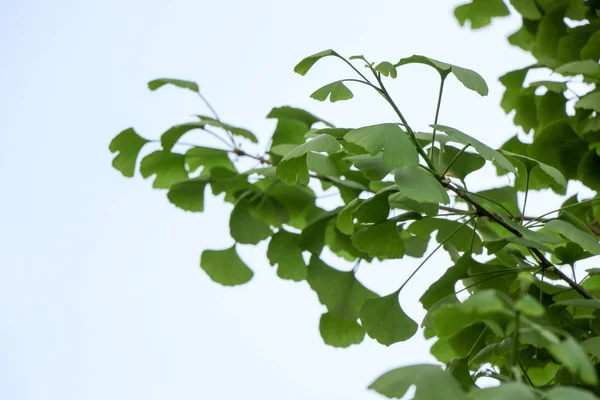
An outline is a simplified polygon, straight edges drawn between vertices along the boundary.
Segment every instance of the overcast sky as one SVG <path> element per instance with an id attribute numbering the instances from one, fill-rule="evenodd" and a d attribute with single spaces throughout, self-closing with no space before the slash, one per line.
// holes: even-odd
<path id="1" fill-rule="evenodd" d="M 242 256 L 256 273 L 248 285 L 228 289 L 210 281 L 198 265 L 202 249 L 229 247 L 228 216 L 231 207 L 209 196 L 205 215 L 179 211 L 139 176 L 128 180 L 112 167 L 108 144 L 113 136 L 131 125 L 146 137 L 156 138 L 171 125 L 188 121 L 191 114 L 208 112 L 192 92 L 166 88 L 151 94 L 145 82 L 163 76 L 195 80 L 224 120 L 257 132 L 262 145 L 247 150 L 262 152 L 275 123 L 264 118 L 273 106 L 290 105 L 302 107 L 336 124 L 351 127 L 396 120 L 377 95 L 356 87 L 354 100 L 332 104 L 316 102 L 308 97 L 319 86 L 349 74 L 342 64 L 330 59 L 319 64 L 305 78 L 293 73 L 293 66 L 305 56 L 330 47 L 345 55 L 362 54 L 379 61 L 420 54 L 474 69 L 487 79 L 491 94 L 484 99 L 449 79 L 440 120 L 497 147 L 517 131 L 498 106 L 502 90 L 496 79 L 506 71 L 528 64 L 528 54 L 507 45 L 504 37 L 516 29 L 519 21 L 507 18 L 477 33 L 460 27 L 451 15 L 456 1 L 424 0 L 384 0 L 374 3 L 350 0 L 265 1 L 138 0 L 68 1 L 3 0 L 0 4 L 0 175 L 3 185 L 0 203 L 0 398 L 9 400 L 158 399 L 364 400 L 381 398 L 365 387 L 388 368 L 432 360 L 422 336 L 386 348 L 367 338 L 363 344 L 340 350 L 325 346 L 317 329 L 322 307 L 306 283 L 280 281 L 264 257 L 266 245 L 242 248 Z M 423 130 L 432 120 L 439 81 L 435 73 L 425 67 L 406 66 L 392 90 L 410 123 Z M 362 267 L 358 278 L 381 295 L 393 291 L 418 264 L 414 258 Z M 449 265 L 445 255 L 435 256 L 401 297 L 404 309 L 420 322 L 419 293 Z M 472 181 L 475 188 L 490 182 L 481 175 Z M 544 210 L 558 204 L 558 200 L 544 199 Z M 541 203 L 535 195 L 530 207 Z"/>

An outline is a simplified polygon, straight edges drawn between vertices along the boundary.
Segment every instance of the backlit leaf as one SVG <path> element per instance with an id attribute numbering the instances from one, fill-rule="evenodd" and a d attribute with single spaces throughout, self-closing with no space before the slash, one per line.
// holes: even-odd
<path id="1" fill-rule="evenodd" d="M 418 202 L 448 204 L 450 201 L 448 194 L 444 188 L 431 173 L 421 168 L 411 168 L 405 166 L 395 170 L 394 180 L 404 195 Z"/>
<path id="2" fill-rule="evenodd" d="M 113 138 L 109 146 L 111 153 L 119 152 L 114 158 L 112 163 L 113 167 L 121 172 L 125 177 L 133 177 L 135 169 L 137 158 L 143 146 L 150 141 L 138 135 L 133 128 L 128 128 Z"/>
<path id="3" fill-rule="evenodd" d="M 360 318 L 363 326 L 369 336 L 375 339 L 380 343 L 388 346 L 392 344 L 410 339 L 417 331 L 418 327 L 417 323 L 407 316 L 400 306 L 398 296 L 400 292 L 395 292 L 387 296 L 374 299 L 368 299 L 364 302 L 360 312 Z"/>
<path id="4" fill-rule="evenodd" d="M 294 72 L 295 72 L 301 75 L 305 75 L 312 67 L 316 62 L 325 57 L 337 55 L 333 50 L 329 49 L 319 52 L 305 58 L 297 64 L 294 68 Z"/>
<path id="5" fill-rule="evenodd" d="M 458 381 L 449 373 L 442 370 L 440 366 L 434 365 L 421 364 L 398 368 L 387 372 L 375 380 L 368 388 L 371 389 L 389 398 L 402 398 L 413 385 L 417 387 L 412 400 L 430 400 L 434 399 L 455 400 L 465 400 L 466 397 Z"/>
<path id="6" fill-rule="evenodd" d="M 306 279 L 307 273 L 307 268 L 302 255 L 302 249 L 300 246 L 300 235 L 289 232 L 281 228 L 272 238 L 268 245 L 267 256 L 271 265 L 278 265 L 277 274 L 283 279 L 289 279 L 295 281 L 300 281 Z"/>
<path id="7" fill-rule="evenodd" d="M 455 9 L 454 14 L 461 26 L 465 25 L 466 21 L 470 22 L 471 29 L 477 29 L 482 28 L 490 24 L 492 19 L 496 17 L 503 17 L 509 15 L 509 11 L 503 0 L 472 0 L 469 2 L 459 6 Z"/>
<path id="8" fill-rule="evenodd" d="M 202 254 L 200 264 L 201 268 L 207 273 L 212 280 L 225 286 L 233 286 L 243 284 L 249 281 L 253 276 L 253 272 L 240 258 L 237 253 L 235 245 L 230 248 L 223 250 L 205 250 Z"/>
<path id="9" fill-rule="evenodd" d="M 352 237 L 352 242 L 357 249 L 381 260 L 402 258 L 405 253 L 405 246 L 396 227 L 396 221 L 388 221 L 376 224 L 364 230 L 356 232 Z"/>
<path id="10" fill-rule="evenodd" d="M 180 182 L 172 185 L 167 195 L 168 198 L 171 203 L 180 208 L 187 211 L 198 212 L 204 212 L 204 194 L 206 186 L 209 182 L 210 178 L 205 175 Z"/>
<path id="11" fill-rule="evenodd" d="M 140 167 L 141 174 L 145 179 L 155 174 L 155 179 L 153 183 L 154 188 L 168 189 L 174 184 L 188 179 L 188 173 L 185 167 L 185 156 L 182 154 L 158 150 L 148 155 L 142 159 Z"/>
<path id="12" fill-rule="evenodd" d="M 395 167 L 407 166 L 414 167 L 418 166 L 418 154 L 414 145 L 406 133 L 396 124 L 390 123 L 368 126 L 356 129 L 349 132 L 344 136 L 344 140 L 362 147 L 368 151 L 371 156 L 377 156 L 383 149 L 383 163 L 388 166 Z"/>
<path id="13" fill-rule="evenodd" d="M 154 91 L 167 84 L 173 85 L 177 87 L 191 90 L 195 92 L 199 93 L 199 87 L 195 82 L 183 80 L 168 78 L 159 78 L 148 82 L 148 88 L 153 91 Z"/>
<path id="14" fill-rule="evenodd" d="M 325 101 L 328 97 L 332 103 L 334 102 L 348 100 L 353 98 L 353 94 L 348 88 L 342 81 L 337 81 L 326 85 L 318 89 L 312 93 L 310 97 L 316 100 L 321 101 Z"/>

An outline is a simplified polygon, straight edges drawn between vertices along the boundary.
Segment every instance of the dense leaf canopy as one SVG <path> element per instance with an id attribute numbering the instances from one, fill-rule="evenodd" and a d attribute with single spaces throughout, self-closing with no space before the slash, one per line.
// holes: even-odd
<path id="1" fill-rule="evenodd" d="M 568 182 L 576 179 L 596 191 L 600 186 L 600 0 L 472 0 L 456 8 L 455 15 L 460 24 L 479 29 L 512 12 L 519 13 L 523 25 L 507 40 L 532 55 L 536 63 L 508 72 L 499 79 L 505 88 L 501 106 L 524 131 L 495 150 L 477 139 L 478 134 L 439 124 L 437 114 L 429 132 L 414 132 L 386 88 L 407 64 L 417 63 L 436 70 L 441 80 L 440 100 L 445 80 L 451 76 L 482 96 L 488 93 L 487 83 L 475 71 L 416 54 L 396 62 L 370 62 L 363 56 L 344 57 L 330 48 L 300 60 L 294 70 L 304 76 L 317 63 L 338 61 L 357 76 L 325 84 L 310 96 L 318 101 L 352 100 L 351 84 L 366 84 L 390 105 L 398 119 L 364 127 L 340 128 L 306 111 L 287 106 L 275 108 L 266 116 L 277 122 L 266 154 L 254 154 L 242 146 L 259 141 L 251 131 L 206 115 L 168 129 L 158 141 L 147 140 L 130 127 L 117 135 L 108 148 L 116 154 L 112 165 L 126 177 L 133 177 L 137 165 L 143 178 L 154 177 L 153 187 L 167 191 L 167 199 L 182 210 L 203 213 L 206 188 L 234 205 L 228 222 L 234 245 L 224 249 L 206 249 L 200 257 L 200 266 L 213 281 L 229 287 L 247 283 L 253 276 L 253 265 L 247 265 L 237 252 L 238 244 L 254 245 L 268 240 L 267 257 L 281 279 L 307 282 L 327 311 L 320 316 L 319 330 L 325 344 L 341 348 L 361 343 L 367 335 L 386 346 L 411 339 L 422 326 L 426 337 L 436 339 L 430 351 L 440 364 L 404 366 L 384 373 L 369 388 L 389 398 L 400 398 L 414 387 L 413 399 L 596 399 L 600 392 L 597 373 L 600 368 L 600 269 L 590 269 L 585 277 L 574 276 L 574 267 L 579 261 L 600 255 L 599 198 L 568 198 L 560 209 L 540 216 L 525 207 L 528 192 L 547 189 L 564 196 Z M 380 260 L 397 260 L 407 257 L 424 258 L 407 280 L 391 293 L 376 294 L 355 276 L 360 264 Z M 418 297 L 427 315 L 419 323 L 403 310 L 399 295 L 437 250 L 448 252 L 453 264 Z M 472 192 L 466 187 L 466 177 L 490 163 L 500 176 L 508 174 L 513 185 Z M 181 136 L 196 129 L 218 137 L 224 145 L 220 149 L 180 142 Z M 147 84 L 152 91 L 168 84 L 193 91 L 203 98 L 195 82 L 163 78 Z M 356 263 L 350 271 L 322 260 L 325 247 L 341 259 Z M 324 193 L 336 196 L 337 205 L 324 210 L 317 199 Z M 234 160 L 252 158 L 262 166 L 245 170 Z M 547 72 L 550 80 L 530 82 L 530 71 Z M 481 377 L 496 380 L 499 386 L 483 388 Z"/>

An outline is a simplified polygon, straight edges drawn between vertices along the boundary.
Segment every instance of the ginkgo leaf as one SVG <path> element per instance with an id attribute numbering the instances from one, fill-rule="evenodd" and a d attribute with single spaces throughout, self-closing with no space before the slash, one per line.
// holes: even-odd
<path id="1" fill-rule="evenodd" d="M 371 156 L 377 156 L 383 149 L 383 163 L 388 166 L 395 167 L 400 167 L 404 166 L 415 167 L 418 165 L 418 154 L 414 145 L 406 133 L 396 124 L 390 123 L 368 126 L 352 130 L 344 136 L 344 140 L 357 145 L 367 150 Z"/>
<path id="2" fill-rule="evenodd" d="M 418 202 L 431 203 L 439 203 L 448 204 L 450 201 L 448 194 L 444 188 L 431 173 L 418 167 L 412 168 L 404 166 L 395 170 L 394 180 L 404 195 Z"/>
<path id="3" fill-rule="evenodd" d="M 320 302 L 327 307 L 328 311 L 337 315 L 344 320 L 349 321 L 353 321 L 357 320 L 363 303 L 366 299 L 379 297 L 359 282 L 352 271 L 344 272 L 330 267 L 317 257 L 313 255 L 309 263 L 307 280 L 312 289 L 316 292 Z"/>
<path id="4" fill-rule="evenodd" d="M 304 76 L 312 67 L 314 64 L 322 58 L 329 56 L 337 56 L 336 52 L 330 49 L 325 50 L 312 55 L 305 58 L 297 64 L 294 68 L 294 72 Z"/>
<path id="5" fill-rule="evenodd" d="M 188 179 L 188 173 L 185 167 L 185 156 L 182 154 L 159 150 L 152 153 L 143 158 L 141 162 L 140 169 L 141 174 L 145 178 L 155 175 L 155 179 L 153 183 L 153 188 L 159 188 L 168 189 L 174 184 Z"/>
<path id="6" fill-rule="evenodd" d="M 302 122 L 304 124 L 308 127 L 310 127 L 317 122 L 321 122 L 328 126 L 333 127 L 332 123 L 325 121 L 309 112 L 302 109 L 297 108 L 288 106 L 274 107 L 269 113 L 266 118 L 273 118 L 281 120 L 290 120 Z"/>
<path id="7" fill-rule="evenodd" d="M 200 120 L 200 124 L 208 125 L 214 127 L 223 129 L 229 132 L 234 135 L 242 137 L 249 140 L 253 143 L 258 143 L 258 139 L 253 133 L 246 129 L 237 127 L 223 122 L 219 120 L 206 116 L 200 115 L 196 115 Z"/>
<path id="8" fill-rule="evenodd" d="M 133 128 L 128 128 L 113 138 L 109 146 L 109 150 L 113 153 L 118 152 L 112 163 L 113 167 L 121 172 L 125 177 L 133 177 L 138 156 L 144 145 L 150 141 L 137 134 Z"/>
<path id="9" fill-rule="evenodd" d="M 237 253 L 235 245 L 230 248 L 222 250 L 205 250 L 202 254 L 200 264 L 201 268 L 207 273 L 212 280 L 225 286 L 233 286 L 243 284 L 249 281 L 253 276 L 253 272 L 241 259 Z"/>
<path id="10" fill-rule="evenodd" d="M 339 150 L 341 146 L 337 140 L 332 136 L 324 134 L 296 147 L 284 156 L 282 162 L 288 161 L 288 160 L 301 157 L 311 152 L 316 152 L 333 153 Z"/>
<path id="11" fill-rule="evenodd" d="M 563 190 L 566 190 L 566 181 L 562 173 L 558 169 L 534 159 L 523 155 L 513 153 L 505 150 L 500 151 L 509 158 L 517 161 L 525 166 L 526 172 L 527 174 L 531 174 L 532 172 L 537 173 L 536 177 L 540 180 L 540 176 L 547 176 Z"/>
<path id="12" fill-rule="evenodd" d="M 465 400 L 466 397 L 458 381 L 448 372 L 442 370 L 440 366 L 434 365 L 421 364 L 398 368 L 387 372 L 375 380 L 368 388 L 371 389 L 389 398 L 402 398 L 412 386 L 417 386 L 412 400 L 430 400 L 434 399 L 455 400 Z"/>
<path id="13" fill-rule="evenodd" d="M 165 85 L 169 84 L 177 87 L 191 90 L 199 94 L 199 88 L 197 83 L 190 81 L 168 78 L 159 78 L 148 82 L 148 88 L 153 91 L 158 89 Z"/>
<path id="14" fill-rule="evenodd" d="M 307 162 L 307 154 L 313 152 L 319 152 L 332 153 L 340 150 L 340 145 L 336 138 L 326 134 L 323 134 L 305 143 L 293 148 L 287 152 L 277 167 L 277 176 L 284 182 L 288 184 L 293 184 L 297 182 L 304 184 L 308 184 L 309 180 L 309 176 Z"/>
<path id="15" fill-rule="evenodd" d="M 394 168 L 387 165 L 386 166 L 383 160 L 383 154 L 380 153 L 374 156 L 367 154 L 354 155 L 346 158 L 349 161 L 370 180 L 379 181 L 386 177 Z"/>
<path id="16" fill-rule="evenodd" d="M 330 346 L 344 348 L 354 344 L 359 344 L 364 340 L 365 332 L 361 325 L 355 321 L 348 321 L 333 313 L 329 312 L 322 315 L 320 319 L 319 328 L 320 333 L 325 343 Z"/>
<path id="17" fill-rule="evenodd" d="M 596 112 L 600 113 L 600 92 L 599 90 L 591 92 L 580 98 L 577 102 L 574 107 L 584 109 L 590 109 Z"/>
<path id="18" fill-rule="evenodd" d="M 364 230 L 356 232 L 352 237 L 352 242 L 356 248 L 372 257 L 375 257 L 381 260 L 402 258 L 405 253 L 405 248 L 404 243 L 396 227 L 396 221 L 386 221 L 372 226 Z"/>
<path id="19" fill-rule="evenodd" d="M 596 255 L 600 254 L 600 244 L 594 236 L 577 228 L 573 225 L 565 221 L 556 219 L 546 223 L 545 228 L 551 231 L 556 232 L 582 247 L 585 250 Z"/>
<path id="20" fill-rule="evenodd" d="M 204 212 L 204 194 L 206 186 L 210 182 L 210 177 L 207 175 L 202 175 L 198 177 L 180 182 L 172 185 L 167 195 L 170 202 L 183 210 L 195 212 Z"/>
<path id="21" fill-rule="evenodd" d="M 598 399 L 595 395 L 590 392 L 580 388 L 568 386 L 558 386 L 551 389 L 544 394 L 544 399 L 547 400 L 596 400 Z"/>
<path id="22" fill-rule="evenodd" d="M 511 3 L 520 14 L 525 18 L 532 21 L 541 19 L 542 15 L 535 1 L 536 0 L 510 0 Z"/>
<path id="23" fill-rule="evenodd" d="M 353 98 L 353 94 L 348 87 L 344 85 L 343 81 L 337 81 L 326 85 L 318 89 L 309 96 L 316 100 L 321 101 L 325 101 L 328 97 L 332 103 L 334 102 L 348 100 Z"/>
<path id="24" fill-rule="evenodd" d="M 480 390 L 474 390 L 469 392 L 468 399 L 471 400 L 505 400 L 509 399 L 530 400 L 537 400 L 538 398 L 533 390 L 528 386 L 522 383 L 514 382 L 508 382 L 496 387 L 491 387 Z"/>
<path id="25" fill-rule="evenodd" d="M 213 168 L 220 167 L 229 170 L 233 172 L 237 172 L 235 167 L 228 155 L 228 152 L 224 150 L 199 146 L 195 146 L 187 151 L 185 154 L 185 161 L 190 172 L 195 172 L 198 168 L 203 167 L 202 174 L 208 174 Z"/>
<path id="26" fill-rule="evenodd" d="M 577 375 L 581 381 L 589 385 L 594 385 L 598 384 L 598 377 L 595 369 L 583 348 L 577 341 L 570 337 L 560 342 L 551 345 L 548 349 L 553 356 L 559 361 L 573 374 Z"/>
<path id="27" fill-rule="evenodd" d="M 343 233 L 347 235 L 352 235 L 354 232 L 354 212 L 363 202 L 363 200 L 356 198 L 350 202 L 342 209 L 337 217 L 336 222 L 336 227 Z"/>
<path id="28" fill-rule="evenodd" d="M 486 96 L 489 91 L 488 87 L 484 79 L 479 74 L 472 70 L 436 60 L 431 58 L 419 55 L 413 55 L 413 56 L 401 59 L 396 65 L 396 67 L 402 65 L 415 63 L 424 64 L 432 67 L 438 71 L 443 79 L 444 78 L 451 73 L 467 88 L 476 92 L 482 96 Z"/>
<path id="29" fill-rule="evenodd" d="M 307 273 L 307 268 L 302 255 L 302 249 L 300 245 L 300 235 L 289 232 L 281 228 L 272 238 L 268 245 L 267 256 L 271 265 L 278 265 L 277 274 L 283 279 L 289 279 L 295 281 L 300 281 L 306 279 Z"/>
<path id="30" fill-rule="evenodd" d="M 436 216 L 439 211 L 439 203 L 419 202 L 414 200 L 406 196 L 401 192 L 397 192 L 390 195 L 388 199 L 390 207 L 397 208 L 414 211 L 430 216 Z"/>
<path id="31" fill-rule="evenodd" d="M 364 328 L 368 335 L 382 344 L 388 346 L 392 344 L 410 339 L 417 331 L 418 327 L 417 323 L 407 316 L 400 306 L 398 297 L 400 292 L 398 291 L 387 296 L 374 299 L 367 299 L 363 304 L 360 313 L 360 319 Z"/>
<path id="32" fill-rule="evenodd" d="M 397 73 L 396 66 L 389 62 L 385 61 L 384 61 L 375 66 L 375 69 L 383 75 L 387 77 L 395 78 L 397 77 Z"/>
<path id="33" fill-rule="evenodd" d="M 254 195 L 250 192 L 239 198 L 231 213 L 230 218 L 229 225 L 231 237 L 238 242 L 244 244 L 256 244 L 272 235 L 272 232 L 269 225 L 254 216 L 250 211 L 251 204 L 249 196 Z"/>
<path id="34" fill-rule="evenodd" d="M 451 137 L 456 141 L 463 144 L 469 144 L 483 157 L 487 160 L 495 163 L 499 167 L 507 171 L 517 174 L 517 170 L 515 168 L 505 156 L 498 151 L 493 149 L 474 138 L 456 129 L 446 126 L 437 124 L 430 126 L 445 133 Z"/>

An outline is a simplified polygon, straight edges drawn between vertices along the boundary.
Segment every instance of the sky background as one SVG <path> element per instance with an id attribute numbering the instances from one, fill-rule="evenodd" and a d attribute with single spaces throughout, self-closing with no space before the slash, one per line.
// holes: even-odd
<path id="1" fill-rule="evenodd" d="M 158 138 L 169 126 L 189 121 L 193 113 L 209 113 L 194 93 L 168 88 L 152 93 L 145 88 L 148 80 L 165 76 L 197 81 L 224 121 L 250 128 L 261 138 L 261 145 L 245 149 L 262 154 L 275 122 L 264 118 L 273 106 L 299 106 L 339 125 L 353 127 L 395 120 L 391 110 L 373 93 L 357 87 L 352 102 L 320 103 L 308 98 L 315 89 L 349 72 L 333 60 L 321 61 L 305 78 L 293 73 L 293 66 L 305 56 L 330 47 L 347 56 L 359 53 L 379 62 L 419 54 L 478 70 L 491 87 L 485 99 L 449 79 L 439 122 L 461 129 L 496 147 L 518 131 L 499 106 L 502 89 L 496 78 L 531 61 L 526 53 L 507 44 L 504 38 L 520 24 L 514 17 L 497 21 L 493 27 L 475 32 L 460 27 L 452 16 L 456 1 L 424 0 L 382 0 L 374 4 L 356 0 L 254 1 L 131 0 L 75 1 L 4 0 L 0 2 L 0 176 L 3 186 L 0 204 L 0 398 L 10 400 L 153 399 L 369 400 L 381 397 L 365 389 L 371 381 L 389 368 L 433 360 L 421 335 L 387 348 L 367 338 L 363 344 L 343 350 L 325 346 L 318 333 L 318 320 L 323 308 L 307 284 L 279 280 L 265 258 L 266 244 L 241 249 L 242 258 L 255 270 L 255 278 L 247 285 L 228 289 L 212 282 L 198 266 L 202 249 L 229 247 L 228 215 L 232 207 L 208 195 L 205 214 L 184 213 L 167 202 L 164 192 L 152 190 L 150 181 L 127 179 L 111 167 L 110 139 L 130 125 L 145 137 Z M 435 72 L 422 66 L 406 66 L 393 85 L 393 94 L 412 126 L 424 130 L 432 120 L 439 82 Z M 394 291 L 418 263 L 411 258 L 361 267 L 358 278 L 381 295 Z M 449 266 L 446 255 L 436 255 L 401 295 L 404 310 L 420 322 L 423 312 L 417 300 L 423 289 Z M 544 193 L 531 196 L 530 209 L 553 209 L 560 201 Z M 490 187 L 490 177 L 483 172 L 472 179 L 472 187 Z"/>

